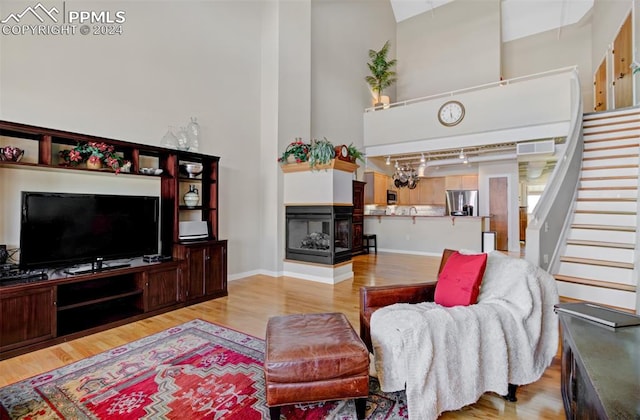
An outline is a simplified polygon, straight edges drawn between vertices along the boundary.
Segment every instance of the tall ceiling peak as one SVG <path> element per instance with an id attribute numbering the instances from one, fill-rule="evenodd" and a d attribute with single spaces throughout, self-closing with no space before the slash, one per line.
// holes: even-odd
<path id="1" fill-rule="evenodd" d="M 506 42 L 576 23 L 586 15 L 593 6 L 595 0 L 501 0 L 502 16 L 502 41 Z M 437 18 L 437 8 L 453 1 L 478 1 L 476 0 L 390 0 L 396 21 L 399 22 L 429 11 Z"/>

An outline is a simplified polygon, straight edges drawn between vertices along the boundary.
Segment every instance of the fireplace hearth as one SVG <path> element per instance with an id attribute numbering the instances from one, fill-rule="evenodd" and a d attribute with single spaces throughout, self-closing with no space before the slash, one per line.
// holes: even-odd
<path id="1" fill-rule="evenodd" d="M 318 205 L 320 206 L 286 206 L 286 259 L 291 260 L 332 265 L 351 260 L 352 237 L 351 239 L 352 206 Z"/>

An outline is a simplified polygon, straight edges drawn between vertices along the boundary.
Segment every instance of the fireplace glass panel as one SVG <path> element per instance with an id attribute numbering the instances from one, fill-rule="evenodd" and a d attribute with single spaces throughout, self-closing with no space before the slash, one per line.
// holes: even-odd
<path id="1" fill-rule="evenodd" d="M 325 264 L 336 264 L 344 261 L 348 261 L 351 257 L 351 242 L 352 206 L 289 206 L 286 210 L 286 259 Z"/>
<path id="2" fill-rule="evenodd" d="M 335 252 L 337 253 L 351 250 L 351 242 L 350 238 L 351 224 L 349 219 L 335 219 Z"/>
<path id="3" fill-rule="evenodd" d="M 289 247 L 292 249 L 305 249 L 329 253 L 331 241 L 330 233 L 331 221 L 329 220 L 293 219 L 289 221 Z"/>

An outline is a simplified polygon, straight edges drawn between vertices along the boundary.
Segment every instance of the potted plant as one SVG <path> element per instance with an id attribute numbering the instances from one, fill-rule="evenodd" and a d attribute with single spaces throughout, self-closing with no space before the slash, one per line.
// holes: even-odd
<path id="1" fill-rule="evenodd" d="M 397 63 L 396 59 L 389 60 L 387 57 L 390 46 L 388 40 L 379 51 L 373 50 L 369 50 L 369 55 L 370 61 L 367 65 L 371 73 L 371 75 L 365 77 L 366 82 L 368 83 L 372 91 L 376 96 L 375 98 L 376 102 L 374 106 L 378 106 L 382 104 L 381 101 L 382 91 L 393 84 L 396 80 L 396 75 L 395 71 L 391 70 Z"/>
<path id="2" fill-rule="evenodd" d="M 365 163 L 364 157 L 364 153 L 359 150 L 351 143 L 347 148 L 349 157 L 350 157 L 352 162 L 354 163 L 358 160 L 359 160 L 363 163 Z"/>
<path id="3" fill-rule="evenodd" d="M 335 149 L 332 143 L 325 137 L 321 140 L 313 140 L 311 146 L 309 154 L 309 163 L 312 169 L 316 166 L 320 165 L 327 164 L 333 159 L 335 158 Z"/>

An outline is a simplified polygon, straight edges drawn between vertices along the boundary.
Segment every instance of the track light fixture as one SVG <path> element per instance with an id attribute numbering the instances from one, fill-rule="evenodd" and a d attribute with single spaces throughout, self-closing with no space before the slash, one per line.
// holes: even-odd
<path id="1" fill-rule="evenodd" d="M 460 159 L 463 160 L 465 159 L 464 149 L 461 149 L 459 156 Z"/>
<path id="2" fill-rule="evenodd" d="M 385 161 L 386 165 L 390 165 L 391 163 L 390 156 L 387 156 Z"/>
<path id="3" fill-rule="evenodd" d="M 420 163 L 423 164 L 427 161 L 426 160 L 424 154 L 424 153 L 421 154 Z"/>

